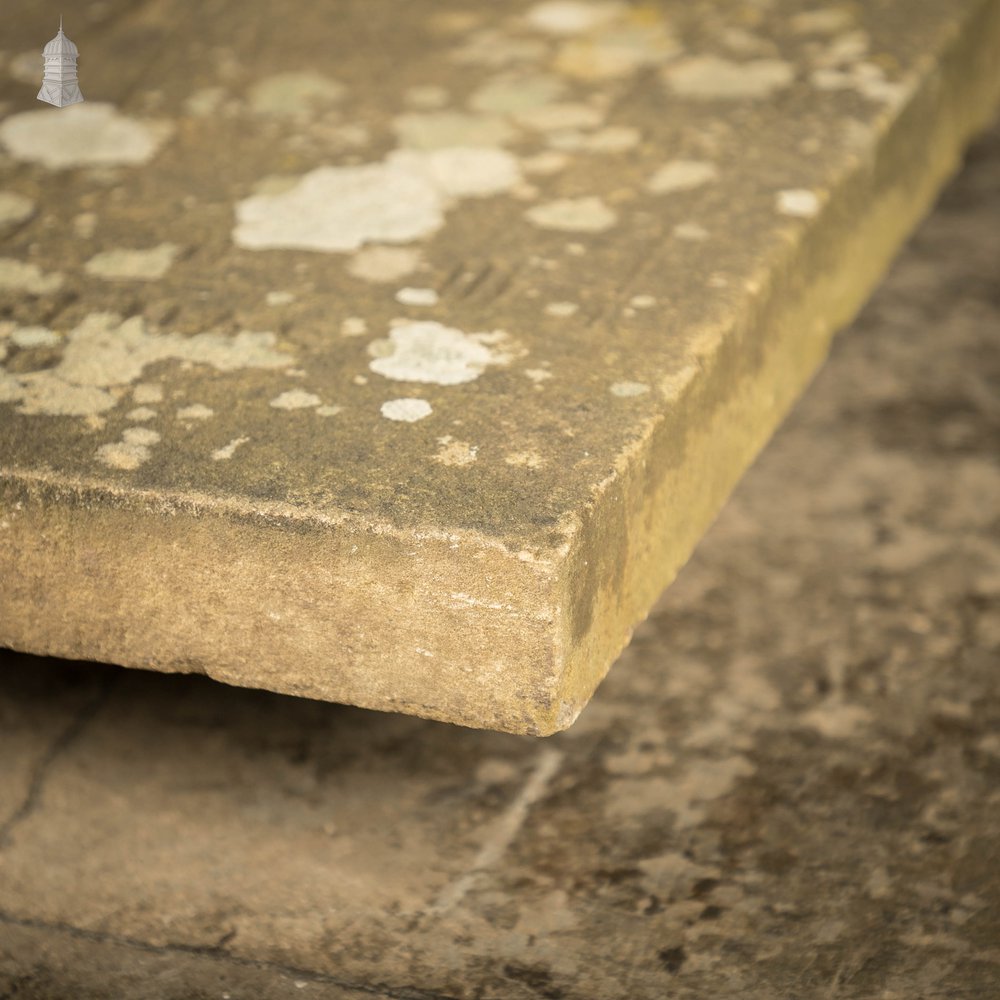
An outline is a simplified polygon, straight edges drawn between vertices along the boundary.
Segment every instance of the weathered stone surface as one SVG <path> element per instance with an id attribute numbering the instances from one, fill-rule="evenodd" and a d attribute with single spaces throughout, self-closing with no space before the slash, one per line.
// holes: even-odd
<path id="1" fill-rule="evenodd" d="M 570 724 L 823 357 L 831 332 L 850 318 L 997 101 L 1000 3 L 989 0 L 815 8 L 798 0 L 769 3 L 558 3 L 471 5 L 359 0 L 318 19 L 312 5 L 217 4 L 195 25 L 180 1 L 94 6 L 97 24 L 66 25 L 80 48 L 85 105 L 36 111 L 22 55 L 51 31 L 36 5 L 17 0 L 6 11 L 2 184 L 9 212 L 0 253 L 0 575 L 0 642 L 13 648 L 171 671 L 205 672 L 223 681 L 523 733 L 549 733 Z"/>
<path id="2" fill-rule="evenodd" d="M 0 995 L 23 1000 L 192 1000 L 383 997 L 399 1000 L 702 1000 L 706 998 L 895 1000 L 993 997 L 1000 977 L 1000 570 L 999 341 L 1000 133 L 993 134 L 914 240 L 856 325 L 836 341 L 829 365 L 746 478 L 576 726 L 544 742 L 178 678 L 6 654 L 0 665 L 0 738 L 22 719 L 18 745 L 4 744 L 0 780 Z"/>

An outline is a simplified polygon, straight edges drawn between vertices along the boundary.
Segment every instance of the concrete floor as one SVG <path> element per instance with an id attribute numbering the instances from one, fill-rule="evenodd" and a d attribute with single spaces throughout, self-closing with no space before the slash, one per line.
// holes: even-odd
<path id="1" fill-rule="evenodd" d="M 3 1000 L 157 1000 L 386 997 L 605 1000 L 688 998 L 907 1000 L 1000 996 L 1000 293 L 1000 131 L 983 141 L 856 325 L 838 339 L 830 363 L 758 462 L 573 729 L 547 740 L 507 736 L 218 685 L 207 680 L 4 654 L 0 678 L 0 993 Z"/>

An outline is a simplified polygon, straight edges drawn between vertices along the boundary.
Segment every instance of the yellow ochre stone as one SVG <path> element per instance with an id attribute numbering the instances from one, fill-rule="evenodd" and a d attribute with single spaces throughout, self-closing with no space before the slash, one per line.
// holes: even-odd
<path id="1" fill-rule="evenodd" d="M 0 193 L 8 210 L 0 239 L 0 644 L 21 650 L 160 670 L 204 673 L 226 682 L 517 733 L 548 734 L 569 726 L 823 359 L 833 332 L 851 319 L 1000 99 L 1000 0 L 820 6 L 802 1 L 609 3 L 592 0 L 457 6 L 373 0 L 348 16 L 366 18 L 364 29 L 311 17 L 309 6 L 222 5 L 200 24 L 214 56 L 178 43 L 158 56 L 154 81 L 128 39 L 184 5 L 170 0 L 87 38 L 94 104 L 38 111 L 20 81 L 0 75 Z M 31 48 L 27 0 L 14 0 L 12 51 Z"/>

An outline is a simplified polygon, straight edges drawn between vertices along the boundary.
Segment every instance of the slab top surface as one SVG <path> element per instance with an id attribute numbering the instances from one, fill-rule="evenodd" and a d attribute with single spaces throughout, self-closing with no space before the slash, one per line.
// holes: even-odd
<path id="1" fill-rule="evenodd" d="M 546 732 L 568 725 L 822 358 L 831 332 L 851 316 L 996 102 L 997 4 L 983 0 L 817 5 L 796 0 L 747 2 L 337 3 L 319 17 L 312 4 L 218 3 L 192 13 L 180 2 L 100 4 L 64 23 L 78 50 L 82 104 L 50 109 L 34 101 L 50 26 L 32 3 L 14 1 L 0 59 L 0 497 L 4 534 L 0 570 L 8 575 L 0 644 L 169 670 L 200 670 L 229 681 L 517 731 Z"/>

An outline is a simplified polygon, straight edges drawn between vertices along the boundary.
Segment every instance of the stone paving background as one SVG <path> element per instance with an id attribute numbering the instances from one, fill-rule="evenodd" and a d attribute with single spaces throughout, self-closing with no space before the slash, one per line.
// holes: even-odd
<path id="1" fill-rule="evenodd" d="M 226 687 L 195 677 L 173 677 L 4 654 L 0 683 L 0 997 L 156 1000 L 386 997 L 593 1000 L 696 998 L 906 1000 L 1000 996 L 1000 327 L 1000 131 L 974 148 L 965 171 L 915 238 L 859 321 L 839 338 L 827 367 L 741 486 L 573 729 L 545 741 L 513 737 Z"/>

